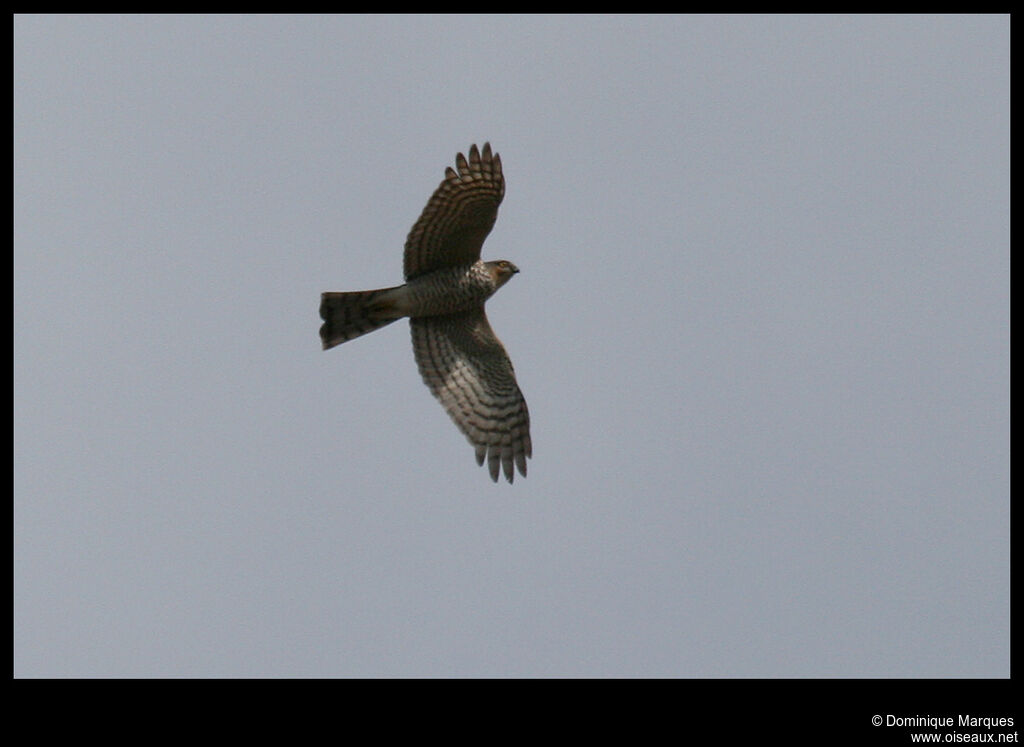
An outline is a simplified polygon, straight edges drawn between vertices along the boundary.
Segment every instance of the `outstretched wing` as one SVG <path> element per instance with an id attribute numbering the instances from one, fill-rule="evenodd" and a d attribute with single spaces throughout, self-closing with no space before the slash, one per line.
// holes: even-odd
<path id="1" fill-rule="evenodd" d="M 515 379 L 513 367 L 507 353 L 489 325 L 484 310 L 480 309 L 455 314 L 410 318 L 415 357 L 423 380 L 476 450 L 478 465 L 487 459 L 491 478 L 497 481 L 501 467 L 509 483 L 513 481 L 514 465 L 525 478 L 526 459 L 532 455 L 527 405 Z"/>
<path id="2" fill-rule="evenodd" d="M 461 152 L 456 157 L 457 171 L 447 167 L 445 178 L 437 188 L 407 237 L 404 254 L 404 273 L 406 281 L 437 269 L 473 263 L 479 259 L 482 245 L 494 224 L 504 193 L 504 181 L 499 154 L 492 154 L 489 143 L 485 143 L 481 153 L 474 144 L 470 149 L 468 162 Z"/>

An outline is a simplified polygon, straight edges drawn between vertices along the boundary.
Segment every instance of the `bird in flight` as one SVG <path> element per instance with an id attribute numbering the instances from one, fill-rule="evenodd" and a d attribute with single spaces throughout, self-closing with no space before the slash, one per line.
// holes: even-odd
<path id="1" fill-rule="evenodd" d="M 414 354 L 422 379 L 475 449 L 477 464 L 487 462 L 491 478 L 496 482 L 502 469 L 508 482 L 513 483 L 514 467 L 526 477 L 526 459 L 532 456 L 528 410 L 506 351 L 487 321 L 484 302 L 520 270 L 508 260 L 481 261 L 481 247 L 495 222 L 505 187 L 500 158 L 486 142 L 481 151 L 473 144 L 467 158 L 458 152 L 455 170 L 450 167 L 408 235 L 404 251 L 404 285 L 368 291 L 322 293 L 320 334 L 324 351 L 408 316 L 410 322 Z"/>

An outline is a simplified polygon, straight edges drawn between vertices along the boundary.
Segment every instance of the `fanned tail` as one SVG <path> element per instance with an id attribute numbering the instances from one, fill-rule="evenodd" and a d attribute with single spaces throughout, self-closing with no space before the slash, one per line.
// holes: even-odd
<path id="1" fill-rule="evenodd" d="M 390 292 L 393 288 L 368 291 L 346 292 L 323 292 L 320 308 L 320 315 L 324 322 L 320 329 L 322 345 L 325 350 L 387 325 L 403 316 L 396 311 Z"/>

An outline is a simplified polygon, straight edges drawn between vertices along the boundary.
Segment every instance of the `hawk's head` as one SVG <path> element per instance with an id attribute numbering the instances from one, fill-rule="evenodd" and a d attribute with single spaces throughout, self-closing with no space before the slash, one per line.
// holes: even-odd
<path id="1" fill-rule="evenodd" d="M 485 263 L 493 278 L 495 283 L 496 289 L 501 287 L 515 274 L 520 270 L 511 262 L 504 260 L 498 260 L 496 261 L 490 261 Z"/>

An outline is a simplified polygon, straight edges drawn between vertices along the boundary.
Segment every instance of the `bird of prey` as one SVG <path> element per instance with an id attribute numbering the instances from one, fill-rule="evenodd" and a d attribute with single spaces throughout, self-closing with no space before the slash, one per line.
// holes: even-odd
<path id="1" fill-rule="evenodd" d="M 322 293 L 320 334 L 324 351 L 405 317 L 410 319 L 414 354 L 422 379 L 475 449 L 477 464 L 487 462 L 491 478 L 496 482 L 502 469 L 509 483 L 513 483 L 514 467 L 525 477 L 527 458 L 532 456 L 528 410 L 506 351 L 487 321 L 484 302 L 520 270 L 508 260 L 481 261 L 481 247 L 495 222 L 505 188 L 500 157 L 486 142 L 481 151 L 473 144 L 468 159 L 460 152 L 456 157 L 457 170 L 450 167 L 408 235 L 404 251 L 404 285 L 368 291 Z"/>

